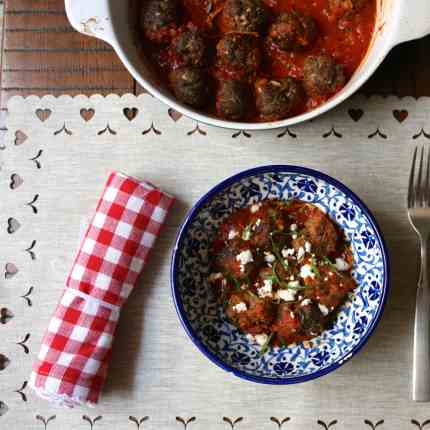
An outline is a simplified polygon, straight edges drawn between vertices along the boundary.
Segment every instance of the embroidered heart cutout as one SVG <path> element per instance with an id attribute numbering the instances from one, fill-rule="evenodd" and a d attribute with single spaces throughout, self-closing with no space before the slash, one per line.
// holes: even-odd
<path id="1" fill-rule="evenodd" d="M 16 275 L 18 272 L 18 268 L 12 263 L 7 263 L 5 266 L 5 279 L 9 279 Z"/>
<path id="2" fill-rule="evenodd" d="M 20 145 L 25 142 L 28 138 L 28 137 L 25 133 L 20 130 L 17 130 L 15 133 L 15 142 L 14 140 L 15 145 Z"/>
<path id="3" fill-rule="evenodd" d="M 87 109 L 84 108 L 80 110 L 80 114 L 83 119 L 87 122 L 91 120 L 94 116 L 95 114 L 95 110 L 91 108 Z"/>
<path id="4" fill-rule="evenodd" d="M 14 218 L 10 217 L 7 222 L 8 222 L 7 232 L 10 234 L 12 234 L 16 232 L 21 226 L 19 222 Z"/>
<path id="5" fill-rule="evenodd" d="M 1 324 L 5 324 L 9 322 L 14 316 L 13 314 L 9 309 L 5 308 L 1 308 L 0 311 L 0 322 Z"/>
<path id="6" fill-rule="evenodd" d="M 23 184 L 23 179 L 17 174 L 12 174 L 11 177 L 10 184 L 10 188 L 13 190 L 17 188 Z"/>
<path id="7" fill-rule="evenodd" d="M 51 115 L 52 111 L 49 109 L 37 109 L 36 112 L 35 112 L 40 121 L 45 122 Z"/>
<path id="8" fill-rule="evenodd" d="M 408 115 L 408 111 L 403 109 L 404 110 L 393 110 L 393 115 L 396 120 L 400 123 L 402 123 L 407 119 Z"/>
<path id="9" fill-rule="evenodd" d="M 356 109 L 352 108 L 348 110 L 348 112 L 353 121 L 357 122 L 361 119 L 364 114 L 363 110 L 358 108 L 359 109 Z"/>
<path id="10" fill-rule="evenodd" d="M 7 356 L 3 355 L 5 354 L 0 354 L 0 371 L 4 370 L 10 363 L 10 361 Z"/>
<path id="11" fill-rule="evenodd" d="M 132 108 L 125 108 L 124 107 L 123 112 L 126 118 L 130 121 L 134 120 L 136 117 L 138 113 L 138 109 L 134 107 Z"/>
<path id="12" fill-rule="evenodd" d="M 175 110 L 171 108 L 169 108 L 168 111 L 168 113 L 172 120 L 176 122 L 183 116 L 180 112 L 178 112 Z"/>

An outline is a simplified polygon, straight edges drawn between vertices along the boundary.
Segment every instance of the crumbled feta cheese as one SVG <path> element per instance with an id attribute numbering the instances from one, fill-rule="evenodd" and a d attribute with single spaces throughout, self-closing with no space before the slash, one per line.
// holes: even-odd
<path id="1" fill-rule="evenodd" d="M 293 240 L 297 239 L 298 235 L 296 234 L 292 234 L 292 238 Z"/>
<path id="2" fill-rule="evenodd" d="M 217 281 L 215 280 L 223 279 L 223 274 L 218 272 L 219 273 L 211 273 L 208 278 L 210 283 Z"/>
<path id="3" fill-rule="evenodd" d="M 310 264 L 306 264 L 302 266 L 300 270 L 300 277 L 304 279 L 305 279 L 308 277 L 312 278 L 313 279 L 315 278 L 315 274 L 313 273 L 312 268 Z"/>
<path id="4" fill-rule="evenodd" d="M 295 224 L 291 224 L 290 226 L 290 230 L 292 231 L 296 231 L 297 229 L 297 224 L 293 223 Z"/>
<path id="5" fill-rule="evenodd" d="M 311 243 L 307 241 L 305 243 L 305 251 L 308 253 L 312 252 L 311 251 Z"/>
<path id="6" fill-rule="evenodd" d="M 325 278 L 323 279 L 326 283 L 328 281 L 328 277 L 324 277 Z"/>
<path id="7" fill-rule="evenodd" d="M 294 281 L 295 280 L 294 275 L 291 275 L 290 277 L 290 281 Z"/>
<path id="8" fill-rule="evenodd" d="M 276 259 L 276 258 L 273 254 L 269 252 L 265 252 L 264 260 L 268 263 L 273 263 Z"/>
<path id="9" fill-rule="evenodd" d="M 295 319 L 295 315 L 294 312 L 291 311 L 290 313 L 290 317 L 291 319 Z"/>
<path id="10" fill-rule="evenodd" d="M 305 249 L 303 247 L 299 247 L 299 248 L 297 252 L 297 260 L 301 260 L 304 257 L 305 253 Z"/>
<path id="11" fill-rule="evenodd" d="M 344 259 L 340 258 L 336 258 L 335 263 L 336 269 L 340 271 L 346 271 L 350 269 L 350 266 Z"/>
<path id="12" fill-rule="evenodd" d="M 293 248 L 283 248 L 281 252 L 283 257 L 286 258 L 287 258 L 294 255 L 295 253 L 295 249 Z"/>
<path id="13" fill-rule="evenodd" d="M 329 310 L 326 306 L 322 304 L 318 304 L 318 306 L 321 312 L 324 316 L 327 316 L 329 314 Z"/>
<path id="14" fill-rule="evenodd" d="M 242 284 L 240 287 L 241 290 L 246 290 L 248 287 L 248 285 L 246 284 Z"/>
<path id="15" fill-rule="evenodd" d="M 236 260 L 240 262 L 240 268 L 241 272 L 244 272 L 245 270 L 245 265 L 249 263 L 254 261 L 253 258 L 253 256 L 250 250 L 244 250 L 236 256 Z"/>
<path id="16" fill-rule="evenodd" d="M 264 334 L 258 334 L 254 336 L 256 342 L 261 346 L 265 345 L 267 342 L 269 337 L 268 335 L 263 333 Z"/>
<path id="17" fill-rule="evenodd" d="M 258 295 L 262 298 L 267 297 L 272 297 L 272 280 L 268 279 L 264 280 L 264 285 L 257 290 Z"/>
<path id="18" fill-rule="evenodd" d="M 253 204 L 250 209 L 251 213 L 257 213 L 261 206 L 261 203 L 255 203 L 257 204 Z"/>
<path id="19" fill-rule="evenodd" d="M 238 313 L 239 313 L 243 312 L 247 310 L 247 306 L 246 303 L 242 302 L 239 303 L 233 306 L 233 310 Z"/>
<path id="20" fill-rule="evenodd" d="M 287 302 L 294 301 L 296 296 L 296 291 L 287 289 L 280 289 L 282 290 L 278 290 L 277 295 L 278 298 Z"/>
<path id="21" fill-rule="evenodd" d="M 258 218 L 255 223 L 254 226 L 256 228 L 258 228 L 259 227 L 261 223 L 261 220 L 262 219 Z"/>
<path id="22" fill-rule="evenodd" d="M 229 231 L 228 235 L 228 239 L 231 240 L 238 236 L 239 234 L 237 230 L 232 229 L 232 230 Z"/>
<path id="23" fill-rule="evenodd" d="M 301 306 L 307 306 L 311 304 L 313 302 L 308 298 L 305 299 L 301 302 Z"/>

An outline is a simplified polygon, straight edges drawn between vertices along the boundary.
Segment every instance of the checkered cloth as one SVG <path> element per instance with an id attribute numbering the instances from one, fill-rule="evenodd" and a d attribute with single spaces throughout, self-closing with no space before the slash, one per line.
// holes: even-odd
<path id="1" fill-rule="evenodd" d="M 38 357 L 34 364 L 29 383 L 38 395 L 55 403 L 71 407 L 82 404 L 92 405 L 97 404 L 102 386 L 105 380 L 112 343 L 121 307 L 131 292 L 146 261 L 150 250 L 158 234 L 173 201 L 172 197 L 162 192 L 151 185 L 115 172 L 110 175 L 94 217 L 87 230 L 70 273 L 67 279 L 64 293 L 46 332 Z"/>

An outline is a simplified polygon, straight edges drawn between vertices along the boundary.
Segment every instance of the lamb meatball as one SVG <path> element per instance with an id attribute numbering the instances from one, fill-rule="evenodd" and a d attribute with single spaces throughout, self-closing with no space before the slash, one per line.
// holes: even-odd
<path id="1" fill-rule="evenodd" d="M 182 32 L 173 38 L 171 47 L 172 53 L 177 59 L 178 63 L 182 66 L 203 66 L 206 47 L 204 38 L 197 29 L 191 28 Z"/>
<path id="2" fill-rule="evenodd" d="M 259 48 L 257 38 L 251 35 L 230 33 L 224 36 L 218 43 L 216 48 L 217 52 L 217 58 L 218 68 L 229 77 L 232 79 L 240 80 L 245 79 L 253 79 L 260 64 L 261 57 Z"/>
<path id="3" fill-rule="evenodd" d="M 307 92 L 312 96 L 319 95 L 328 95 L 333 93 L 340 89 L 345 83 L 345 77 L 343 67 L 335 62 L 333 58 L 327 55 L 308 57 L 304 63 L 304 85 Z"/>
<path id="4" fill-rule="evenodd" d="M 340 16 L 352 12 L 356 11 L 363 7 L 367 0 L 329 0 L 329 6 L 330 12 L 334 13 L 335 15 Z"/>
<path id="5" fill-rule="evenodd" d="M 191 106 L 199 108 L 205 106 L 209 100 L 209 91 L 207 78 L 204 72 L 200 69 L 187 67 L 183 67 L 172 71 L 169 75 L 169 80 L 175 96 L 181 101 Z"/>
<path id="6" fill-rule="evenodd" d="M 177 4 L 176 0 L 146 0 L 144 4 L 141 17 L 141 26 L 146 37 L 151 40 L 158 43 L 165 42 L 169 40 L 173 31 L 177 28 Z"/>
<path id="7" fill-rule="evenodd" d="M 225 3 L 222 14 L 222 21 L 226 31 L 247 32 L 259 32 L 263 31 L 267 21 L 268 15 L 266 7 L 261 0 L 227 0 Z"/>
<path id="8" fill-rule="evenodd" d="M 227 305 L 226 312 L 229 318 L 242 330 L 252 334 L 265 333 L 269 332 L 275 316 L 273 301 L 269 298 L 260 298 L 245 291 L 232 294 Z"/>
<path id="9" fill-rule="evenodd" d="M 257 108 L 262 118 L 269 121 L 278 120 L 286 117 L 304 98 L 304 93 L 300 83 L 292 78 L 287 77 L 277 80 L 260 79 L 255 83 L 256 101 Z"/>
<path id="10" fill-rule="evenodd" d="M 250 93 L 248 85 L 239 81 L 230 80 L 220 81 L 220 84 L 217 95 L 217 101 L 216 103 L 217 113 L 222 117 L 233 120 L 240 120 L 247 116 L 250 103 Z"/>
<path id="11" fill-rule="evenodd" d="M 283 51 L 290 51 L 305 50 L 310 48 L 316 40 L 318 33 L 317 27 L 315 21 L 311 16 L 305 15 L 299 12 L 285 12 L 278 16 L 274 23 L 270 26 L 268 34 L 268 41 Z"/>

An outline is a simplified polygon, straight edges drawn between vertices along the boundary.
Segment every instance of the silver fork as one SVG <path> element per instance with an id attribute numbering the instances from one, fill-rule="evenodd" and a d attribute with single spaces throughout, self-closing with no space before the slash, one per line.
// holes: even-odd
<path id="1" fill-rule="evenodd" d="M 424 148 L 421 148 L 419 160 L 417 158 L 418 148 L 414 148 L 413 159 L 410 173 L 407 203 L 409 219 L 420 240 L 421 258 L 421 264 L 416 299 L 414 331 L 413 370 L 413 401 L 430 401 L 430 290 L 427 266 L 428 239 L 430 231 L 430 150 L 426 158 Z"/>

